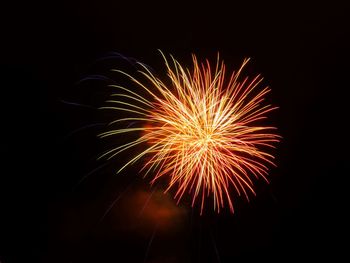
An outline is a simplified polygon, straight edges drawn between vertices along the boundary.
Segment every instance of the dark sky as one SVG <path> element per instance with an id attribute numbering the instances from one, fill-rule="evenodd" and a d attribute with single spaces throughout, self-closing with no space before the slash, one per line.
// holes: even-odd
<path id="1" fill-rule="evenodd" d="M 75 262 L 242 262 L 253 259 L 283 262 L 289 259 L 319 260 L 328 257 L 332 259 L 347 257 L 348 219 L 347 215 L 349 148 L 348 138 L 349 40 L 350 26 L 346 1 L 311 1 L 271 3 L 267 1 L 230 1 L 230 5 L 213 1 L 209 3 L 167 2 L 160 5 L 144 2 L 100 0 L 96 1 L 59 1 L 15 3 L 5 7 L 1 23 L 1 105 L 2 171 L 0 175 L 0 262 Z M 87 76 L 106 72 L 109 67 L 120 65 L 120 60 L 99 60 L 112 52 L 117 52 L 137 59 L 159 70 L 162 64 L 157 48 L 172 54 L 181 61 L 189 62 L 191 52 L 203 57 L 215 58 L 218 50 L 229 68 L 233 69 L 246 57 L 252 57 L 250 71 L 264 74 L 266 83 L 272 87 L 271 102 L 281 107 L 272 118 L 283 138 L 277 150 L 277 167 L 271 170 L 271 184 L 258 184 L 258 195 L 249 203 L 238 199 L 236 214 L 223 213 L 218 216 L 209 212 L 201 217 L 185 205 L 177 207 L 169 196 L 161 194 L 161 189 L 150 189 L 146 180 L 139 179 L 136 166 L 122 177 L 115 176 L 113 166 L 109 164 L 79 183 L 84 176 L 104 162 L 94 161 L 104 145 L 96 139 L 98 125 L 72 134 L 75 129 L 102 121 L 101 114 L 92 108 L 69 105 L 62 101 L 68 101 L 96 106 L 105 97 L 105 91 L 98 91 L 99 83 L 80 85 L 76 83 Z M 118 200 L 110 210 L 111 204 L 119 196 Z"/>

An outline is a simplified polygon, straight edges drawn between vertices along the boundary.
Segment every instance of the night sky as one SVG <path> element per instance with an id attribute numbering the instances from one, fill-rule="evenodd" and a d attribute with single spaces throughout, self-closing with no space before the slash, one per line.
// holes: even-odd
<path id="1" fill-rule="evenodd" d="M 294 1 L 270 3 L 266 1 L 231 1 L 230 5 L 217 2 L 197 3 L 170 1 L 160 5 L 144 2 L 102 0 L 98 1 L 64 1 L 14 3 L 5 7 L 1 23 L 1 145 L 2 161 L 0 179 L 0 262 L 98 263 L 121 262 L 243 262 L 251 260 L 283 262 L 289 259 L 315 261 L 329 257 L 334 262 L 348 258 L 348 182 L 350 161 L 349 150 L 349 56 L 350 18 L 346 2 Z M 163 184 L 151 188 L 138 172 L 140 165 L 136 165 L 119 175 L 114 174 L 127 155 L 113 162 L 96 161 L 96 157 L 108 147 L 107 142 L 96 138 L 111 114 L 96 110 L 110 94 L 103 81 L 80 82 L 85 78 L 97 74 L 111 76 L 110 68 L 129 67 L 120 58 L 107 58 L 114 52 L 134 58 L 147 64 L 164 77 L 163 62 L 157 50 L 170 53 L 185 64 L 191 62 L 191 52 L 201 58 L 215 59 L 218 50 L 230 70 L 234 69 L 247 57 L 252 57 L 247 73 L 261 73 L 264 77 L 264 83 L 273 89 L 267 100 L 281 108 L 270 116 L 283 139 L 275 152 L 277 168 L 271 168 L 269 185 L 261 180 L 257 182 L 257 196 L 248 202 L 241 198 L 235 201 L 235 214 L 224 211 L 218 215 L 211 211 L 211 203 L 202 217 L 197 206 L 191 210 L 187 198 L 177 207 L 170 194 L 162 194 Z"/>

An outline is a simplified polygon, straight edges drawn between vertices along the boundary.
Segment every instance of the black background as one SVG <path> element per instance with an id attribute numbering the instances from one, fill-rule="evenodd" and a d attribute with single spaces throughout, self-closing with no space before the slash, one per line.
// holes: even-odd
<path id="1" fill-rule="evenodd" d="M 229 4 L 218 3 L 166 2 L 159 4 L 144 2 L 102 0 L 98 1 L 16 2 L 4 8 L 1 25 L 1 145 L 2 158 L 0 192 L 0 259 L 2 263 L 21 262 L 238 262 L 254 259 L 283 262 L 288 259 L 303 260 L 318 260 L 328 257 L 335 261 L 348 257 L 347 184 L 349 158 L 348 127 L 349 22 L 346 1 L 325 3 L 317 1 L 301 2 L 233 1 Z M 157 231 L 147 253 L 147 246 L 153 232 L 152 227 L 146 226 L 139 230 L 127 230 L 117 224 L 129 224 L 122 217 L 123 209 L 116 207 L 101 221 L 101 217 L 116 197 L 128 184 L 128 180 L 115 177 L 111 168 L 106 168 L 76 186 L 80 179 L 98 165 L 94 159 L 101 147 L 95 137 L 96 128 L 68 136 L 75 129 L 94 122 L 98 116 L 90 109 L 66 104 L 61 101 L 94 102 L 92 90 L 85 92 L 76 82 L 97 70 L 93 65 L 95 61 L 113 51 L 136 58 L 159 70 L 162 64 L 157 48 L 174 55 L 181 61 L 189 62 L 192 51 L 200 57 L 214 58 L 218 50 L 231 70 L 246 57 L 252 57 L 251 71 L 261 72 L 272 89 L 271 100 L 281 108 L 272 117 L 284 139 L 277 150 L 277 168 L 271 170 L 271 185 L 263 185 L 252 203 L 238 201 L 236 213 L 232 216 L 225 212 L 217 216 L 208 213 L 201 217 L 187 209 L 184 217 L 166 220 L 180 220 L 175 228 L 174 222 L 166 223 L 174 232 Z M 148 191 L 147 184 L 140 179 L 135 185 Z M 130 177 L 137 172 L 130 170 Z"/>

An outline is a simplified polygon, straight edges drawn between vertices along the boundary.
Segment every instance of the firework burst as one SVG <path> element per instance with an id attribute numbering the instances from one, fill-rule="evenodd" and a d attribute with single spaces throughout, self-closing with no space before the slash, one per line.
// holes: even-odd
<path id="1" fill-rule="evenodd" d="M 227 77 L 224 63 L 218 57 L 214 69 L 208 61 L 200 64 L 193 54 L 193 70 L 185 68 L 171 56 L 170 62 L 161 52 L 164 59 L 170 84 L 166 84 L 152 73 L 150 69 L 139 62 L 141 77 L 138 79 L 122 71 L 114 70 L 126 76 L 143 91 L 144 95 L 122 86 L 111 85 L 116 91 L 103 109 L 127 112 L 130 117 L 113 120 L 110 125 L 133 122 L 134 126 L 130 127 L 111 129 L 101 134 L 100 137 L 119 136 L 125 133 L 138 133 L 138 138 L 108 151 L 101 156 L 110 159 L 141 144 L 145 147 L 119 169 L 117 173 L 141 159 L 145 159 L 141 170 L 145 175 L 152 174 L 152 184 L 161 178 L 168 178 L 167 190 L 175 188 L 175 198 L 179 202 L 186 192 L 192 196 L 192 206 L 199 200 L 202 214 L 205 199 L 211 195 L 215 211 L 219 211 L 227 204 L 233 213 L 233 195 L 244 195 L 249 201 L 249 195 L 254 193 L 254 179 L 261 178 L 267 181 L 268 166 L 273 165 L 273 156 L 268 152 L 279 139 L 274 127 L 260 125 L 262 119 L 266 119 L 266 114 L 277 108 L 263 103 L 265 95 L 271 90 L 267 87 L 259 89 L 263 77 L 259 75 L 254 78 L 240 77 L 242 70 L 249 60 L 245 60 L 239 69 Z"/>

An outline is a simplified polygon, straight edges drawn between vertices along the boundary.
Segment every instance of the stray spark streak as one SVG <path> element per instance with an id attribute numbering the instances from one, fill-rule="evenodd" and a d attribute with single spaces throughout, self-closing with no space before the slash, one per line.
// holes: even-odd
<path id="1" fill-rule="evenodd" d="M 214 210 L 218 212 L 227 204 L 233 214 L 233 194 L 244 195 L 249 201 L 249 194 L 255 194 L 253 180 L 261 177 L 268 182 L 268 166 L 273 164 L 273 155 L 268 152 L 281 137 L 274 132 L 276 127 L 260 126 L 267 113 L 277 108 L 263 103 L 265 95 L 271 90 L 267 87 L 259 89 L 263 77 L 259 75 L 254 78 L 241 77 L 241 72 L 250 59 L 245 59 L 241 67 L 227 78 L 225 66 L 218 56 L 214 69 L 207 59 L 205 63 L 199 63 L 195 55 L 192 55 L 194 69 L 185 68 L 171 56 L 170 62 L 162 53 L 170 84 L 167 85 L 150 71 L 144 64 L 138 62 L 140 78 L 138 79 L 120 70 L 114 70 L 126 76 L 143 91 L 143 95 L 123 86 L 111 85 L 116 91 L 103 109 L 127 112 L 130 117 L 113 120 L 110 125 L 133 122 L 137 124 L 130 127 L 112 129 L 100 134 L 100 137 L 120 136 L 124 133 L 138 133 L 138 138 L 108 151 L 101 156 L 110 159 L 123 152 L 141 144 L 145 147 L 119 169 L 118 173 L 128 166 L 141 159 L 145 159 L 142 170 L 145 176 L 151 172 L 153 176 L 151 184 L 161 178 L 168 178 L 167 190 L 175 188 L 175 199 L 179 202 L 187 192 L 192 196 L 192 207 L 199 199 L 202 214 L 205 199 L 209 197 L 213 199 Z"/>

